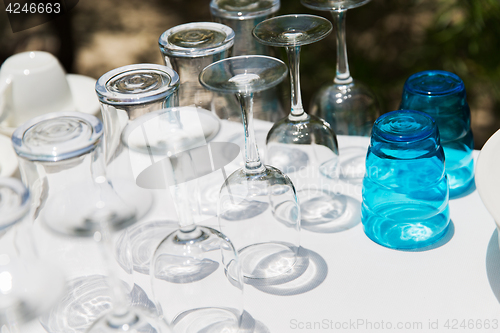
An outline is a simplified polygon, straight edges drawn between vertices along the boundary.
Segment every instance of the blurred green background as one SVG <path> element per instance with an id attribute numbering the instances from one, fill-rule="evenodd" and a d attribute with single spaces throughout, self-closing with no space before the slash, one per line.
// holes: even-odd
<path id="1" fill-rule="evenodd" d="M 380 100 L 384 113 L 398 108 L 404 82 L 409 75 L 422 70 L 441 69 L 456 73 L 464 80 L 471 110 L 476 149 L 480 149 L 485 142 L 500 126 L 500 0 L 373 0 L 366 5 L 348 11 L 346 16 L 348 57 L 351 73 L 354 78 L 365 83 L 373 89 Z M 96 78 L 114 68 L 128 64 L 145 62 L 162 63 L 157 43 L 158 38 L 162 32 L 178 24 L 196 21 L 210 21 L 209 0 L 123 0 L 119 2 L 108 0 L 80 0 L 76 7 L 68 14 L 46 24 L 17 33 L 12 33 L 3 3 L 0 8 L 0 63 L 12 54 L 30 50 L 43 50 L 56 54 L 68 72 L 86 75 Z M 335 37 L 333 33 L 322 41 L 303 47 L 301 61 L 302 85 L 304 105 L 308 106 L 313 93 L 324 83 L 333 80 L 335 72 Z M 302 6 L 299 0 L 282 0 L 279 14 L 309 13 L 331 18 L 329 13 L 312 11 Z"/>

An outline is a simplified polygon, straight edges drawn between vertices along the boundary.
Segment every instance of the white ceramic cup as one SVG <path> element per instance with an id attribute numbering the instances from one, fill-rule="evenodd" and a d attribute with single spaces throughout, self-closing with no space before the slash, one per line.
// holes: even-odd
<path id="1" fill-rule="evenodd" d="M 68 111 L 75 110 L 70 89 L 65 72 L 58 60 L 50 53 L 39 51 L 32 51 L 15 54 L 7 59 L 0 68 L 0 121 L 4 121 L 0 125 L 3 129 L 14 128 L 30 119 L 43 114 L 58 111 Z"/>

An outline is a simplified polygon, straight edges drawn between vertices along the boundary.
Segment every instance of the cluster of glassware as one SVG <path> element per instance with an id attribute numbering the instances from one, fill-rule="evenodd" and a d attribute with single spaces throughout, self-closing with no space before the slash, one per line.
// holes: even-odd
<path id="1" fill-rule="evenodd" d="M 473 140 L 470 124 L 470 111 L 467 103 L 464 84 L 460 78 L 454 74 L 446 71 L 431 70 L 417 73 L 409 77 L 405 83 L 402 97 L 401 110 L 388 113 L 378 118 L 374 125 L 366 161 L 366 172 L 363 183 L 362 221 L 366 235 L 379 244 L 392 248 L 403 249 L 411 249 L 422 248 L 437 242 L 446 234 L 449 223 L 448 200 L 465 194 L 472 186 L 474 174 L 472 151 L 473 147 Z"/>
<path id="2" fill-rule="evenodd" d="M 472 138 L 469 113 L 463 83 L 456 75 L 441 71 L 417 72 L 406 81 L 400 110 L 381 115 L 374 93 L 350 77 L 345 42 L 345 11 L 370 1 L 302 0 L 303 5 L 318 10 L 329 10 L 333 13 L 337 36 L 337 73 L 333 84 L 320 89 L 308 114 L 301 100 L 299 60 L 301 47 L 322 40 L 334 29 L 330 21 L 318 16 L 301 14 L 272 17 L 279 8 L 279 0 L 212 0 L 210 8 L 216 22 L 185 23 L 165 31 L 158 40 L 165 65 L 143 64 L 120 67 L 101 76 L 96 85 L 103 120 L 77 112 L 57 112 L 33 118 L 18 128 L 12 137 L 25 187 L 12 180 L 0 180 L 0 229 L 8 231 L 26 219 L 41 221 L 24 228 L 38 235 L 37 251 L 64 270 L 66 290 L 51 288 L 51 295 L 38 304 L 44 291 L 24 295 L 16 293 L 17 284 L 7 285 L 5 275 L 36 288 L 45 280 L 29 282 L 30 273 L 21 272 L 0 252 L 0 290 L 13 297 L 0 310 L 0 325 L 15 326 L 44 314 L 40 320 L 47 332 L 238 332 L 253 332 L 255 323 L 242 307 L 244 284 L 281 284 L 299 277 L 309 258 L 299 255 L 301 226 L 336 223 L 346 210 L 346 199 L 327 185 L 339 178 L 340 156 L 336 134 L 372 136 L 366 159 L 361 220 L 367 237 L 385 247 L 414 250 L 435 243 L 447 232 L 449 221 L 448 197 L 461 195 L 473 183 Z M 212 141 L 221 128 L 221 119 L 234 119 L 240 112 L 242 121 L 243 166 L 227 176 L 224 168 L 239 154 L 238 145 Z M 224 178 L 216 183 L 216 199 L 218 227 L 214 229 L 197 199 L 202 191 L 197 180 L 220 170 Z M 260 157 L 254 125 L 254 117 L 275 122 L 265 139 L 265 163 Z M 152 210 L 162 215 L 177 212 L 178 224 L 138 222 Z M 285 117 L 277 87 L 290 74 L 290 112 Z M 272 56 L 273 47 L 285 47 L 289 65 Z M 57 283 L 56 270 L 45 270 L 40 276 L 50 273 L 51 284 Z M 17 232 L 15 242 L 30 239 Z M 149 293 L 139 286 L 147 282 Z M 47 306 L 57 304 L 48 313 Z"/>

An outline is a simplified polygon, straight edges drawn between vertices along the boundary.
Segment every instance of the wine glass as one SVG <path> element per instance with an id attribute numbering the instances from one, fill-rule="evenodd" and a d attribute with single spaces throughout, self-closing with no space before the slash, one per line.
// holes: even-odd
<path id="1" fill-rule="evenodd" d="M 301 206 L 301 216 L 303 224 L 314 224 L 330 222 L 342 215 L 347 203 L 330 188 L 326 187 L 337 177 L 338 149 L 336 134 L 324 120 L 313 115 L 307 114 L 302 105 L 300 86 L 299 63 L 301 46 L 319 41 L 327 36 L 332 31 L 332 26 L 329 21 L 321 17 L 310 15 L 285 15 L 266 20 L 256 26 L 252 34 L 261 42 L 268 45 L 285 47 L 288 55 L 291 83 L 291 111 L 289 115 L 278 122 L 269 131 L 266 142 L 268 163 L 282 170 L 291 178 L 297 189 L 297 193 Z"/>
<path id="2" fill-rule="evenodd" d="M 40 260 L 33 244 L 32 221 L 30 211 L 31 202 L 29 190 L 18 179 L 0 177 L 0 291 L 1 295 L 0 314 L 0 327 L 9 332 L 17 332 L 24 329 L 30 330 L 26 326 L 39 316 L 47 312 L 53 305 L 59 301 L 65 291 L 64 276 L 60 270 Z"/>
<path id="3" fill-rule="evenodd" d="M 107 296 L 92 293 L 96 290 L 102 290 L 102 283 L 111 287 L 112 309 L 95 322 L 90 331 L 108 332 L 119 331 L 126 327 L 133 329 L 157 326 L 142 309 L 130 306 L 124 292 L 124 285 L 117 276 L 117 272 L 113 267 L 119 268 L 114 257 L 122 255 L 113 248 L 112 234 L 131 225 L 147 213 L 150 206 L 143 203 L 148 197 L 137 197 L 135 189 L 128 191 L 117 193 L 106 177 L 102 140 L 103 132 L 103 124 L 94 116 L 76 112 L 57 112 L 34 118 L 17 128 L 12 137 L 13 146 L 19 158 L 23 181 L 31 187 L 40 199 L 35 204 L 39 219 L 51 232 L 47 234 L 41 230 L 37 230 L 42 253 L 51 254 L 52 260 L 64 262 L 68 280 L 80 272 L 84 275 L 79 284 L 74 284 L 74 279 L 67 282 L 75 288 L 70 290 L 65 297 L 71 299 L 83 289 L 95 296 L 91 301 L 76 305 L 81 299 L 66 303 L 74 308 L 87 307 L 84 316 L 104 310 L 101 300 Z M 102 256 L 103 263 L 99 272 L 108 276 L 95 283 L 93 271 L 88 270 Z M 82 313 L 75 313 L 62 308 L 62 313 L 50 313 L 53 318 L 60 314 L 68 317 L 62 320 L 67 325 Z M 88 246 L 103 245 L 93 253 Z M 66 248 L 74 246 L 75 252 L 67 252 Z M 78 243 L 85 247 L 77 248 Z M 79 256 L 71 256 L 77 252 Z"/>
<path id="4" fill-rule="evenodd" d="M 311 105 L 311 113 L 325 119 L 331 126 L 334 131 L 339 135 L 352 135 L 369 136 L 374 122 L 380 114 L 380 108 L 377 99 L 373 93 L 368 87 L 357 81 L 354 81 L 350 74 L 349 69 L 346 46 L 345 17 L 347 9 L 358 7 L 369 2 L 371 0 L 301 0 L 302 4 L 311 9 L 323 11 L 331 11 L 333 17 L 336 30 L 337 42 L 337 57 L 336 74 L 333 83 L 324 86 L 314 95 Z"/>
<path id="5" fill-rule="evenodd" d="M 167 119 L 180 115 L 181 124 L 200 123 L 194 107 L 181 107 L 161 110 L 143 116 L 131 122 L 125 129 L 122 135 L 122 141 L 134 154 L 134 159 L 152 162 L 137 176 L 137 183 L 142 186 L 160 189 L 170 189 L 178 218 L 179 228 L 163 238 L 155 250 L 151 260 L 150 275 L 154 298 L 161 317 L 175 332 L 236 332 L 240 327 L 243 312 L 242 305 L 243 283 L 237 253 L 229 239 L 218 231 L 212 228 L 195 224 L 195 219 L 192 213 L 190 183 L 200 175 L 212 169 L 204 167 L 210 164 L 212 148 L 215 144 L 203 145 L 185 138 L 193 138 L 193 132 L 183 127 L 170 126 Z M 199 136 L 203 138 L 200 125 Z M 220 162 L 214 158 L 212 164 Z M 192 297 L 197 294 L 203 297 Z"/>
<path id="6" fill-rule="evenodd" d="M 263 164 L 260 160 L 253 127 L 253 93 L 270 88 L 282 81 L 286 75 L 287 67 L 282 61 L 271 57 L 254 55 L 234 57 L 222 60 L 206 67 L 200 75 L 200 82 L 210 90 L 235 94 L 241 105 L 245 139 L 245 165 L 234 172 L 226 179 L 220 191 L 218 206 L 218 216 L 220 229 L 231 238 L 238 250 L 242 269 L 246 282 L 263 281 L 267 283 L 277 283 L 283 278 L 294 278 L 287 275 L 300 261 L 297 256 L 300 237 L 300 208 L 298 204 L 294 186 L 288 177 L 275 167 Z"/>

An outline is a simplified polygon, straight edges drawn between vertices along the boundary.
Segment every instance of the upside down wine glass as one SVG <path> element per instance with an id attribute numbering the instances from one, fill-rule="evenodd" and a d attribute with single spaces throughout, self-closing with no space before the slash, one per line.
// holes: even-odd
<path id="1" fill-rule="evenodd" d="M 253 126 L 253 93 L 273 87 L 283 80 L 286 75 L 287 67 L 282 61 L 271 57 L 254 55 L 228 58 L 207 66 L 200 75 L 200 82 L 209 89 L 216 91 L 235 94 L 241 105 L 245 139 L 245 165 L 231 174 L 223 184 L 219 194 L 218 215 L 220 228 L 233 242 L 238 250 L 240 261 L 245 282 L 256 281 L 273 282 L 275 278 L 280 281 L 282 275 L 290 271 L 297 265 L 300 227 L 300 209 L 293 184 L 288 177 L 275 167 L 263 164 L 260 160 Z"/>
<path id="2" fill-rule="evenodd" d="M 338 147 L 336 135 L 327 123 L 322 119 L 306 113 L 302 105 L 300 86 L 299 63 L 301 46 L 321 40 L 331 32 L 332 26 L 328 20 L 317 16 L 309 15 L 285 15 L 269 19 L 257 25 L 252 34 L 262 43 L 274 46 L 285 47 L 288 55 L 291 83 L 291 110 L 289 115 L 273 125 L 267 136 L 267 161 L 290 176 L 297 189 L 297 194 L 301 203 L 301 211 L 302 223 L 316 224 L 329 222 L 340 216 L 345 209 L 345 205 L 332 190 L 326 187 L 324 183 L 331 183 L 331 179 L 337 178 Z"/>
<path id="3" fill-rule="evenodd" d="M 192 213 L 189 183 L 197 178 L 203 167 L 210 163 L 213 144 L 209 145 L 186 141 L 182 136 L 193 137 L 193 133 L 185 126 L 178 127 L 169 125 L 168 119 L 182 115 L 181 124 L 201 123 L 195 107 L 181 107 L 160 110 L 140 117 L 129 124 L 122 133 L 122 141 L 131 151 L 135 160 L 152 161 L 150 165 L 141 171 L 137 178 L 137 183 L 149 187 L 170 190 L 178 217 L 179 229 L 165 235 L 152 254 L 150 268 L 151 286 L 160 316 L 172 329 L 176 333 L 201 332 L 236 332 L 240 327 L 242 312 L 242 298 L 243 282 L 236 251 L 229 239 L 214 229 L 196 224 Z M 200 125 L 198 137 L 204 138 Z"/>
<path id="4" fill-rule="evenodd" d="M 350 74 L 348 62 L 346 44 L 345 17 L 347 9 L 358 7 L 367 3 L 372 0 L 300 0 L 304 6 L 314 10 L 325 11 L 329 11 L 332 13 L 334 22 L 336 28 L 337 46 L 337 54 L 336 75 L 332 83 L 322 87 L 314 96 L 311 106 L 311 113 L 325 119 L 331 126 L 338 135 L 352 135 L 369 136 L 374 122 L 380 114 L 380 109 L 377 99 L 371 90 L 360 82 L 353 80 Z"/>

